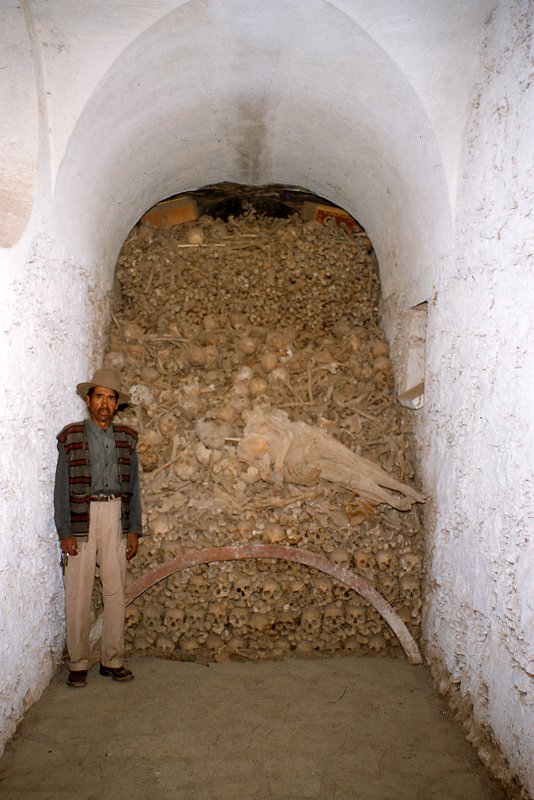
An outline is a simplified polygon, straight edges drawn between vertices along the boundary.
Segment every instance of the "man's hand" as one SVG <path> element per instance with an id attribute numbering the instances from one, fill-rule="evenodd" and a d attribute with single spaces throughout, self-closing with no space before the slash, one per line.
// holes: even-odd
<path id="1" fill-rule="evenodd" d="M 128 561 L 132 559 L 136 554 L 138 550 L 138 538 L 137 534 L 128 532 L 127 537 L 127 541 L 126 556 Z"/>
<path id="2" fill-rule="evenodd" d="M 61 539 L 60 542 L 61 550 L 70 556 L 76 556 L 78 553 L 77 541 L 75 536 L 71 536 Z"/>

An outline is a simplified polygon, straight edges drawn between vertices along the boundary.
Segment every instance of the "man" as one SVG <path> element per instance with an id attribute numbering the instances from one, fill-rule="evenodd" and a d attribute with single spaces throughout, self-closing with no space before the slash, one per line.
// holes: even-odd
<path id="1" fill-rule="evenodd" d="M 58 435 L 58 458 L 54 493 L 55 521 L 62 551 L 66 604 L 67 648 L 69 657 L 68 686 L 79 688 L 86 685 L 89 662 L 89 642 L 92 596 L 96 565 L 99 565 L 104 609 L 101 648 L 100 674 L 122 682 L 133 680 L 134 674 L 124 667 L 124 641 L 126 560 L 135 557 L 138 547 L 138 537 L 142 535 L 140 497 L 136 446 L 137 433 L 128 426 L 112 423 L 118 406 L 129 402 L 128 394 L 122 391 L 120 378 L 113 369 L 96 370 L 91 382 L 78 384 L 77 392 L 85 400 L 89 413 L 88 420 L 67 425 Z"/>

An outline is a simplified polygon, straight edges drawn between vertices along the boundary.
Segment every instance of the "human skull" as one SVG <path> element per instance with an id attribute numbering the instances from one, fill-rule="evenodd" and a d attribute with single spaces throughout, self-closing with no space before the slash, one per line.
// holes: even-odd
<path id="1" fill-rule="evenodd" d="M 149 638 L 140 634 L 135 636 L 133 641 L 133 645 L 136 651 L 140 653 L 146 653 L 152 649 L 153 645 Z"/>
<path id="2" fill-rule="evenodd" d="M 250 613 L 247 608 L 240 606 L 236 606 L 230 610 L 228 620 L 231 625 L 236 629 L 241 629 L 246 627 L 248 623 Z"/>
<path id="3" fill-rule="evenodd" d="M 105 360 L 105 366 L 115 370 L 119 371 L 124 367 L 125 359 L 124 354 L 118 351 L 111 351 L 106 354 Z"/>
<path id="4" fill-rule="evenodd" d="M 334 585 L 332 579 L 325 575 L 319 575 L 314 581 L 312 585 L 312 594 L 316 602 L 323 604 L 332 602 L 333 598 L 333 587 Z"/>
<path id="5" fill-rule="evenodd" d="M 279 583 L 273 579 L 267 577 L 262 583 L 260 587 L 262 599 L 267 603 L 270 604 L 277 602 L 282 596 L 282 589 Z"/>
<path id="6" fill-rule="evenodd" d="M 369 621 L 362 623 L 358 628 L 358 634 L 360 642 L 366 644 L 368 643 L 369 638 L 372 633 L 369 629 Z"/>
<path id="7" fill-rule="evenodd" d="M 273 641 L 272 652 L 273 657 L 278 658 L 283 657 L 290 650 L 291 642 L 286 638 L 281 638 Z"/>
<path id="8" fill-rule="evenodd" d="M 229 423 L 223 423 L 219 424 L 211 420 L 200 418 L 195 425 L 195 431 L 200 441 L 209 449 L 214 450 L 218 450 L 224 447 L 227 438 L 232 437 L 233 433 L 233 429 Z"/>
<path id="9" fill-rule="evenodd" d="M 341 630 L 336 632 L 335 634 L 330 633 L 323 630 L 319 638 L 314 644 L 314 649 L 323 653 L 333 653 L 339 649 L 344 638 Z"/>
<path id="10" fill-rule="evenodd" d="M 343 649 L 349 652 L 354 652 L 359 650 L 361 646 L 357 636 L 351 635 L 345 639 L 343 645 Z"/>
<path id="11" fill-rule="evenodd" d="M 420 555 L 416 553 L 412 552 L 408 552 L 401 555 L 399 560 L 401 569 L 406 573 L 416 573 L 420 572 L 422 564 L 422 559 Z"/>
<path id="12" fill-rule="evenodd" d="M 252 584 L 255 577 L 256 577 L 262 563 L 268 563 L 261 560 L 247 559 L 240 562 L 239 567 L 239 572 L 235 571 L 232 577 L 234 581 L 241 577 L 248 576 Z"/>
<path id="13" fill-rule="evenodd" d="M 354 560 L 356 571 L 367 577 L 374 575 L 376 562 L 373 555 L 363 550 L 359 550 L 354 553 Z"/>
<path id="14" fill-rule="evenodd" d="M 252 635 L 258 636 L 260 634 L 266 631 L 269 627 L 271 623 L 269 618 L 267 615 L 258 613 L 251 613 L 249 619 L 249 627 Z"/>
<path id="15" fill-rule="evenodd" d="M 320 628 L 322 620 L 322 614 L 320 609 L 314 606 L 308 606 L 303 609 L 300 622 L 299 631 L 307 638 L 313 638 Z"/>
<path id="16" fill-rule="evenodd" d="M 160 552 L 164 560 L 173 559 L 177 557 L 182 553 L 183 549 L 182 544 L 178 541 L 168 540 L 162 542 L 160 548 Z"/>
<path id="17" fill-rule="evenodd" d="M 250 380 L 249 384 L 249 388 L 250 394 L 254 397 L 259 397 L 267 392 L 268 385 L 267 381 L 263 378 L 259 376 L 253 376 Z"/>
<path id="18" fill-rule="evenodd" d="M 380 572 L 387 572 L 391 571 L 395 568 L 397 561 L 395 553 L 389 549 L 378 551 L 375 557 L 376 559 L 376 563 Z"/>
<path id="19" fill-rule="evenodd" d="M 194 596 L 204 596 L 207 590 L 207 586 L 205 578 L 203 574 L 193 574 L 190 578 L 187 587 L 188 594 Z"/>
<path id="20" fill-rule="evenodd" d="M 207 593 L 211 593 L 211 587 L 221 579 L 223 572 L 226 576 L 231 568 L 231 562 L 214 562 L 202 565 L 203 574 L 208 587 L 210 587 Z"/>
<path id="21" fill-rule="evenodd" d="M 392 530 L 383 528 L 379 525 L 376 525 L 368 531 L 367 530 L 366 538 L 374 552 L 385 543 L 391 540 L 393 534 Z M 372 515 L 376 517 L 376 514 Z"/>
<path id="22" fill-rule="evenodd" d="M 232 595 L 241 600 L 248 601 L 253 595 L 256 588 L 252 579 L 248 576 L 243 576 L 235 579 L 232 591 Z"/>
<path id="23" fill-rule="evenodd" d="M 221 651 L 225 644 L 221 636 L 214 633 L 209 633 L 206 638 L 205 645 L 208 650 L 213 653 L 217 653 Z"/>
<path id="24" fill-rule="evenodd" d="M 306 540 L 309 545 L 316 546 L 324 546 L 324 533 L 322 529 L 310 526 L 307 531 L 306 536 Z"/>
<path id="25" fill-rule="evenodd" d="M 186 453 L 184 456 L 174 463 L 173 468 L 175 475 L 182 481 L 187 481 L 194 480 L 198 470 L 198 466 L 196 460 L 194 460 Z"/>
<path id="26" fill-rule="evenodd" d="M 227 648 L 230 653 L 239 653 L 246 650 L 248 647 L 248 641 L 246 638 L 239 636 L 232 636 L 227 643 Z"/>
<path id="27" fill-rule="evenodd" d="M 186 622 L 192 631 L 197 631 L 202 628 L 205 620 L 206 610 L 203 605 L 193 605 L 186 609 Z"/>
<path id="28" fill-rule="evenodd" d="M 150 521 L 149 525 L 151 536 L 161 539 L 167 536 L 171 528 L 171 524 L 167 513 L 158 513 Z"/>
<path id="29" fill-rule="evenodd" d="M 405 575 L 401 577 L 399 582 L 402 596 L 407 600 L 414 600 L 420 597 L 421 591 L 419 580 L 415 577 L 411 575 Z"/>
<path id="30" fill-rule="evenodd" d="M 350 601 L 347 605 L 345 611 L 345 620 L 346 624 L 356 627 L 365 622 L 367 618 L 366 607 L 357 601 Z"/>
<path id="31" fill-rule="evenodd" d="M 398 581 L 395 575 L 381 574 L 379 579 L 378 590 L 388 601 L 395 599 L 398 593 L 399 587 Z"/>
<path id="32" fill-rule="evenodd" d="M 175 644 L 172 638 L 168 636 L 163 635 L 159 635 L 156 640 L 155 647 L 158 653 L 164 657 L 170 657 L 174 652 Z"/>
<path id="33" fill-rule="evenodd" d="M 131 605 L 128 605 L 126 609 L 126 622 L 129 628 L 136 625 L 141 621 L 141 611 L 139 607 Z"/>
<path id="34" fill-rule="evenodd" d="M 235 529 L 238 534 L 244 539 L 248 539 L 250 538 L 255 526 L 253 520 L 244 517 L 240 517 L 235 524 Z"/>
<path id="35" fill-rule="evenodd" d="M 376 652 L 380 652 L 386 649 L 387 643 L 383 636 L 378 634 L 374 634 L 369 639 L 368 646 L 371 651 Z"/>
<path id="36" fill-rule="evenodd" d="M 163 611 L 162 606 L 158 603 L 152 602 L 154 603 L 149 603 L 144 607 L 143 614 L 143 625 L 148 631 L 162 633 L 164 629 L 162 623 L 162 619 Z"/>
<path id="37" fill-rule="evenodd" d="M 278 617 L 274 624 L 274 628 L 279 635 L 283 637 L 286 637 L 294 633 L 296 620 L 296 615 L 290 611 L 282 611 L 278 616 Z"/>
<path id="38" fill-rule="evenodd" d="M 412 623 L 412 616 L 410 608 L 406 606 L 404 606 L 397 610 L 397 613 L 399 617 L 404 624 Z"/>
<path id="39" fill-rule="evenodd" d="M 323 618 L 325 627 L 338 631 L 344 621 L 344 613 L 341 605 L 336 602 L 332 602 L 325 607 Z"/>
<path id="40" fill-rule="evenodd" d="M 148 409 L 154 405 L 154 396 L 151 390 L 145 384 L 135 384 L 130 387 L 130 404 L 133 406 L 139 406 L 141 405 Z"/>
<path id="41" fill-rule="evenodd" d="M 272 603 L 266 602 L 262 599 L 261 594 L 255 594 L 252 598 L 252 602 L 250 606 L 249 606 L 254 612 L 262 614 L 269 614 L 272 610 Z"/>
<path id="42" fill-rule="evenodd" d="M 265 634 L 260 634 L 254 637 L 254 650 L 252 651 L 257 659 L 264 659 L 272 655 L 273 649 L 273 640 L 268 634 L 264 633 Z"/>
<path id="43" fill-rule="evenodd" d="M 383 629 L 383 623 L 381 619 L 370 619 L 366 624 L 367 631 L 372 635 L 380 633 Z"/>
<path id="44" fill-rule="evenodd" d="M 283 597 L 282 606 L 284 611 L 291 611 L 299 616 L 302 605 L 302 596 L 306 589 L 306 585 L 304 581 L 299 579 L 294 579 L 289 581 L 286 593 Z"/>
<path id="45" fill-rule="evenodd" d="M 205 619 L 206 627 L 216 634 L 220 635 L 226 623 L 226 607 L 224 603 L 220 602 L 213 602 L 208 605 Z"/>
<path id="46" fill-rule="evenodd" d="M 188 575 L 184 572 L 177 572 L 170 575 L 167 579 L 167 588 L 172 596 L 176 591 L 182 591 L 184 587 L 188 580 Z"/>
<path id="47" fill-rule="evenodd" d="M 139 436 L 137 444 L 137 449 L 139 453 L 143 453 L 147 448 L 159 447 L 157 446 L 161 445 L 162 440 L 161 436 L 158 431 L 151 429 L 145 429 L 142 435 Z"/>
<path id="48" fill-rule="evenodd" d="M 336 547 L 329 553 L 328 557 L 333 563 L 346 569 L 350 569 L 352 557 L 349 552 L 342 548 Z"/>
<path id="49" fill-rule="evenodd" d="M 176 640 L 179 634 L 183 632 L 185 616 L 185 610 L 181 607 L 171 607 L 166 611 L 164 618 L 164 625 L 167 632 Z"/>
<path id="50" fill-rule="evenodd" d="M 377 388 L 385 390 L 389 389 L 390 385 L 390 375 L 382 371 L 376 371 L 373 377 L 374 382 Z M 384 360 L 389 362 L 389 358 Z M 378 362 L 378 359 L 374 360 Z"/>
<path id="51" fill-rule="evenodd" d="M 212 592 L 217 599 L 223 599 L 228 597 L 232 594 L 234 589 L 232 580 L 229 574 L 225 571 L 221 571 L 217 578 L 217 581 L 213 587 Z"/>
<path id="52" fill-rule="evenodd" d="M 315 645 L 312 641 L 305 639 L 301 639 L 296 643 L 295 650 L 298 653 L 304 654 L 308 654 L 315 649 Z"/>
<path id="53" fill-rule="evenodd" d="M 280 525 L 273 522 L 267 522 L 264 528 L 262 536 L 263 542 L 269 544 L 279 544 L 284 542 L 286 538 L 285 529 Z"/>
<path id="54" fill-rule="evenodd" d="M 250 406 L 250 401 L 249 399 L 250 395 L 249 387 L 246 381 L 237 381 L 232 388 L 229 394 L 229 401 L 236 411 L 236 412 L 241 413 Z"/>
<path id="55" fill-rule="evenodd" d="M 200 644 L 198 640 L 191 634 L 185 634 L 180 637 L 178 644 L 180 650 L 185 653 L 191 653 L 199 649 Z"/>
<path id="56" fill-rule="evenodd" d="M 158 451 L 151 446 L 145 443 L 138 446 L 138 450 L 144 473 L 149 473 L 157 468 L 159 461 L 159 456 Z"/>
<path id="57" fill-rule="evenodd" d="M 164 437 L 170 438 L 174 434 L 178 432 L 180 426 L 177 419 L 175 415 L 171 413 L 165 413 L 158 421 L 158 426 L 159 430 Z"/>
<path id="58" fill-rule="evenodd" d="M 345 584 L 340 581 L 336 581 L 333 586 L 333 596 L 334 600 L 339 601 L 347 601 L 351 599 L 354 594 L 354 590 L 349 586 Z"/>

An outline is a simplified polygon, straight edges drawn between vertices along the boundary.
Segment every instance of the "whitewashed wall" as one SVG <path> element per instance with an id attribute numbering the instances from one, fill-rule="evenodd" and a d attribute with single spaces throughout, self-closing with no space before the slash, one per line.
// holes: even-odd
<path id="1" fill-rule="evenodd" d="M 38 90 L 32 53 L 32 25 L 28 25 L 21 4 L 14 0 L 3 0 L 1 8 L 0 43 L 1 65 L 0 96 L 4 112 L 0 116 L 0 248 L 12 246 L 21 236 L 27 226 L 33 205 L 38 155 Z"/>
<path id="2" fill-rule="evenodd" d="M 474 701 L 476 718 L 489 726 L 522 781 L 534 793 L 534 357 L 534 183 L 533 176 L 534 100 L 531 2 L 501 3 L 487 31 L 469 117 L 459 178 L 455 255 L 436 279 L 435 298 L 429 310 L 427 406 L 421 440 L 426 443 L 423 458 L 428 485 L 434 487 L 434 528 L 430 530 L 428 587 L 425 630 L 428 651 L 443 660 L 453 677 Z"/>
<path id="3" fill-rule="evenodd" d="M 91 320 L 87 312 L 87 275 L 61 254 L 50 240 L 42 235 L 29 246 L 21 246 L 2 259 L 2 301 L 0 315 L 2 337 L 0 351 L 0 402 L 2 431 L 0 453 L 0 660 L 0 740 L 3 745 L 25 709 L 38 698 L 48 683 L 63 652 L 63 591 L 59 568 L 59 552 L 51 515 L 51 489 L 56 455 L 54 437 L 68 415 L 78 415 L 82 412 L 70 389 L 75 376 L 86 374 Z"/>
<path id="4" fill-rule="evenodd" d="M 525 322 L 528 299 L 525 219 L 512 202 L 526 203 L 527 175 L 515 139 L 528 146 L 518 120 L 526 111 L 526 91 L 518 83 L 527 59 L 521 3 L 504 0 L 492 18 L 496 0 L 431 4 L 424 0 L 313 0 L 258 2 L 247 0 L 158 0 L 134 6 L 127 0 L 72 5 L 71 0 L 26 1 L 19 6 L 13 2 L 3 15 L 12 20 L 8 70 L 0 84 L 3 106 L 14 111 L 2 119 L 0 193 L 21 198 L 5 229 L 1 282 L 0 405 L 4 435 L 0 458 L 0 572 L 3 590 L 0 641 L 0 746 L 7 740 L 25 707 L 38 697 L 60 658 L 63 634 L 62 595 L 51 503 L 55 432 L 82 410 L 73 388 L 98 362 L 115 259 L 124 237 L 143 211 L 163 197 L 218 181 L 297 184 L 335 201 L 357 216 L 372 237 L 380 262 L 389 334 L 402 344 L 402 316 L 411 305 L 429 299 L 428 404 L 417 424 L 422 467 L 431 497 L 431 565 L 426 626 L 430 651 L 443 660 L 471 694 L 525 780 L 534 783 L 527 767 L 527 726 L 534 722 L 525 675 L 529 629 L 532 557 L 518 531 L 528 523 L 526 442 L 509 413 L 529 426 L 525 348 L 513 319 Z M 507 644 L 497 649 L 507 677 L 501 694 L 488 673 L 481 617 L 496 609 L 491 635 Z M 30 166 L 19 184 L 8 144 L 23 132 L 25 145 L 17 150 Z M 492 496 L 498 513 L 483 526 Z M 20 97 L 20 85 L 30 86 L 25 107 Z M 478 50 L 488 30 L 482 66 Z M 461 631 L 459 619 L 477 620 Z"/>

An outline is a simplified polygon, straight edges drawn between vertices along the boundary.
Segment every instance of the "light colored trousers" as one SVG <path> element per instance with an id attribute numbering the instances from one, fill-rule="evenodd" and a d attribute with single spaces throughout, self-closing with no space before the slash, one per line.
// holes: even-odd
<path id="1" fill-rule="evenodd" d="M 69 557 L 64 576 L 66 611 L 67 643 L 70 670 L 85 670 L 89 668 L 90 632 L 93 588 L 97 564 L 100 569 L 100 576 L 104 609 L 101 642 L 101 664 L 112 667 L 121 667 L 124 662 L 125 585 L 126 567 L 126 538 L 121 531 L 121 498 L 111 501 L 90 503 L 90 520 L 88 541 L 78 543 L 78 555 Z"/>

